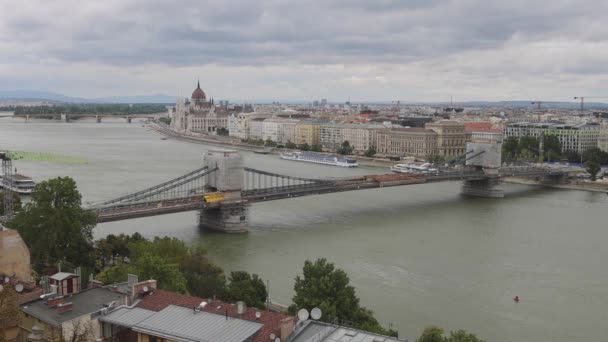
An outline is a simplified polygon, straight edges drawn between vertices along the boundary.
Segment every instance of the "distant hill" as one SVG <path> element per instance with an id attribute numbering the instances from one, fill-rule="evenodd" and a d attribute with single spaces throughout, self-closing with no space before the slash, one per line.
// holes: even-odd
<path id="1" fill-rule="evenodd" d="M 146 95 L 126 96 L 108 97 L 98 98 L 94 100 L 105 103 L 162 103 L 164 104 L 175 103 L 176 99 L 176 96 L 171 96 L 159 94 L 154 95 Z"/>
<path id="2" fill-rule="evenodd" d="M 44 100 L 58 102 L 85 103 L 95 102 L 88 99 L 75 97 L 66 96 L 62 94 L 55 93 L 46 91 L 24 90 L 15 90 L 11 91 L 0 91 L 0 100 Z"/>
<path id="3" fill-rule="evenodd" d="M 168 104 L 175 103 L 176 97 L 161 94 L 153 95 L 123 96 L 97 98 L 91 99 L 87 98 L 73 97 L 53 92 L 32 90 L 14 90 L 10 91 L 0 91 L 0 101 L 5 100 L 41 101 L 57 102 L 62 103 L 159 103 Z"/>

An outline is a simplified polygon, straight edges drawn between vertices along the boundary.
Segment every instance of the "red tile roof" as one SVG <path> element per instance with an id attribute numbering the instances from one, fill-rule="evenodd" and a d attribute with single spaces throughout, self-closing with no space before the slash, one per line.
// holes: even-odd
<path id="1" fill-rule="evenodd" d="M 284 314 L 253 308 L 248 308 L 243 314 L 239 315 L 235 304 L 230 304 L 215 300 L 210 302 L 204 307 L 203 311 L 232 317 L 261 323 L 263 326 L 253 338 L 253 342 L 264 342 L 269 341 L 270 334 L 273 333 L 278 337 L 280 334 L 281 321 L 290 317 L 292 317 Z M 191 308 L 198 306 L 201 302 L 207 300 L 197 297 L 190 296 L 157 289 L 153 293 L 142 298 L 137 307 L 154 311 L 160 311 L 170 305 L 174 305 Z M 258 320 L 255 316 L 256 312 L 260 312 L 262 314 Z"/>

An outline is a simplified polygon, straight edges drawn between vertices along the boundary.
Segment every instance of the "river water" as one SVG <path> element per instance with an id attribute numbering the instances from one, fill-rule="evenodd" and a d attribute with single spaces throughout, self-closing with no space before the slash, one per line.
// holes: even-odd
<path id="1" fill-rule="evenodd" d="M 398 329 L 402 337 L 416 338 L 425 326 L 435 324 L 447 330 L 467 329 L 490 341 L 604 341 L 608 333 L 608 250 L 607 195 L 602 193 L 547 189 L 518 185 L 506 185 L 507 195 L 504 199 L 484 199 L 461 197 L 459 183 L 454 182 L 321 195 L 252 205 L 250 234 L 228 235 L 199 232 L 196 213 L 192 212 L 102 224 L 95 227 L 95 237 L 102 237 L 110 233 L 141 233 L 145 236 L 171 235 L 192 243 L 200 241 L 205 245 L 214 261 L 228 270 L 245 270 L 256 273 L 270 282 L 270 294 L 274 301 L 289 305 L 293 291 L 293 279 L 301 270 L 304 260 L 325 257 L 347 272 L 363 304 L 373 310 L 382 323 Z M 0 149 L 53 152 L 88 158 L 87 165 L 71 165 L 24 161 L 14 162 L 19 172 L 31 176 L 37 181 L 58 176 L 71 176 L 76 180 L 85 203 L 109 199 L 173 178 L 199 166 L 203 152 L 212 147 L 164 139 L 136 123 L 128 124 L 120 120 L 99 124 L 92 122 L 61 123 L 45 121 L 25 123 L 14 118 L 0 118 Z M 258 169 L 299 176 L 341 176 L 385 172 L 380 168 L 362 167 L 350 170 L 281 160 L 276 157 L 243 152 L 245 165 Z M 522 300 L 516 304 L 512 299 L 516 294 Z"/>

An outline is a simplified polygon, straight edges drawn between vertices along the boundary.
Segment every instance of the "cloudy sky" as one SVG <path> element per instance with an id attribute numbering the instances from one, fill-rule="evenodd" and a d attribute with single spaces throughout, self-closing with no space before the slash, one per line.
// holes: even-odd
<path id="1" fill-rule="evenodd" d="M 332 101 L 358 100 L 445 101 L 452 95 L 456 101 L 534 99 L 569 101 L 576 95 L 608 95 L 608 1 L 594 0 L 324 0 L 220 0 L 216 1 L 196 0 L 0 0 L 0 90 L 29 89 L 54 91 L 73 96 L 92 97 L 150 94 L 189 95 L 199 77 L 205 92 L 217 99 L 294 99 L 307 100 L 324 97 Z"/>

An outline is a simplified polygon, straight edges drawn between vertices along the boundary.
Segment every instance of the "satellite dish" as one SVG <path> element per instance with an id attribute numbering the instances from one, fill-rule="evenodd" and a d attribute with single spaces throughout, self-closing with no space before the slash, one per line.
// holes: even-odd
<path id="1" fill-rule="evenodd" d="M 274 341 L 274 340 L 276 336 L 274 333 L 271 333 L 270 336 L 270 340 L 273 341 Z"/>
<path id="2" fill-rule="evenodd" d="M 274 342 L 281 342 L 281 340 L 278 336 L 277 338 L 275 338 Z"/>
<path id="3" fill-rule="evenodd" d="M 298 311 L 298 318 L 300 321 L 304 321 L 308 320 L 309 316 L 309 312 L 305 309 L 303 308 Z"/>
<path id="4" fill-rule="evenodd" d="M 311 318 L 314 320 L 318 320 L 320 319 L 322 315 L 322 310 L 316 307 L 312 309 L 310 315 L 311 313 Z"/>
<path id="5" fill-rule="evenodd" d="M 11 280 L 10 279 L 7 275 L 4 279 L 4 282 L 7 283 Z"/>
<path id="6" fill-rule="evenodd" d="M 260 311 L 256 311 L 255 315 L 256 319 L 259 319 L 261 316 L 261 312 Z"/>
<path id="7" fill-rule="evenodd" d="M 144 292 L 148 292 L 149 290 L 148 286 L 144 286 L 143 289 Z"/>
<path id="8" fill-rule="evenodd" d="M 15 290 L 19 293 L 20 293 L 24 290 L 24 286 L 22 284 L 18 284 L 15 286 Z"/>

